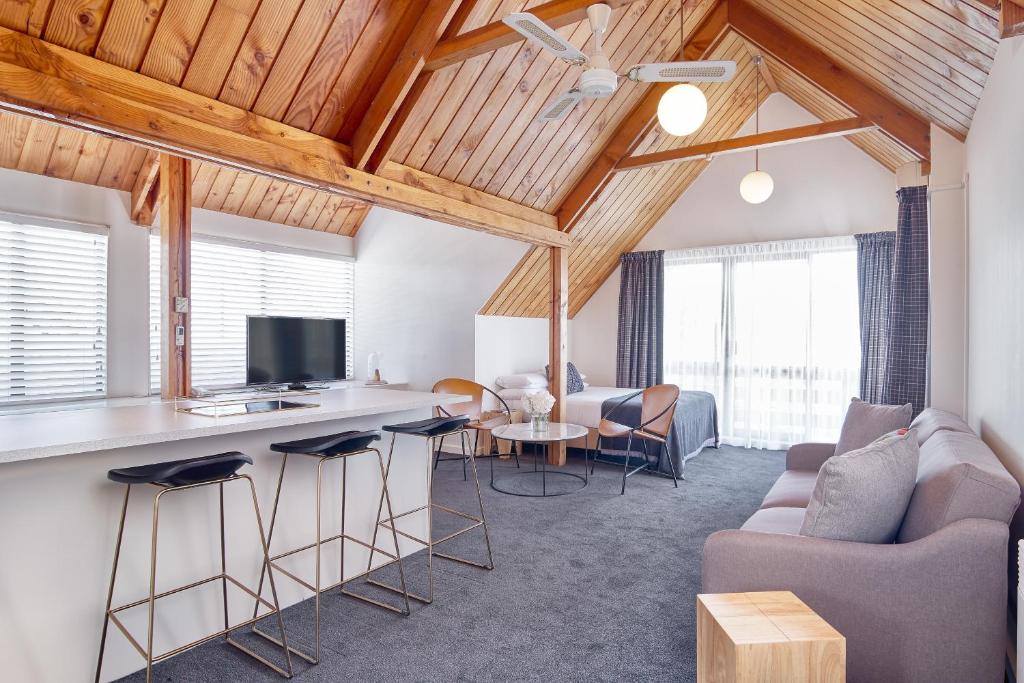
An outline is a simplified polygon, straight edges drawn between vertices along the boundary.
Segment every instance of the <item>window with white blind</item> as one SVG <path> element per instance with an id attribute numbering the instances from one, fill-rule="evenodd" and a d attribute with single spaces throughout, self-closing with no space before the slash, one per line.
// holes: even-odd
<path id="1" fill-rule="evenodd" d="M 191 378 L 193 386 L 208 388 L 243 385 L 246 378 L 246 317 L 250 315 L 273 315 L 346 319 L 347 375 L 352 373 L 354 267 L 352 261 L 291 251 L 272 245 L 259 245 L 195 236 L 192 243 L 191 278 Z M 153 235 L 150 244 L 150 304 L 151 390 L 158 393 L 160 382 L 160 247 L 158 235 Z"/>
<path id="2" fill-rule="evenodd" d="M 107 231 L 105 227 L 82 225 L 0 213 L 0 406 L 27 403 L 104 397 L 106 392 Z"/>

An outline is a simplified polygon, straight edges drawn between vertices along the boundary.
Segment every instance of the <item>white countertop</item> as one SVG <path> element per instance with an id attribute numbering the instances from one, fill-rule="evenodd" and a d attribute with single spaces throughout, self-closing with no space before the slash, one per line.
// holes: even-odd
<path id="1" fill-rule="evenodd" d="M 97 407 L 93 408 L 0 416 L 0 463 L 5 463 L 248 431 L 420 409 L 466 401 L 470 397 L 381 388 L 349 388 L 323 391 L 315 400 L 321 404 L 315 407 L 234 416 L 210 417 L 175 411 L 173 402 L 153 402 L 140 405 Z"/>

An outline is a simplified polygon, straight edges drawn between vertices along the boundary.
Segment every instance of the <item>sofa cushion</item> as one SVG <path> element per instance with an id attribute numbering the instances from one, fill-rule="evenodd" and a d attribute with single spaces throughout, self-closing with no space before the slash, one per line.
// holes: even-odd
<path id="1" fill-rule="evenodd" d="M 972 434 L 950 431 L 938 431 L 922 445 L 916 486 L 897 539 L 902 543 L 918 540 L 954 522 L 969 518 L 989 519 L 1008 523 L 1017 507 L 1020 499 L 1020 486 L 984 442 Z"/>
<path id="2" fill-rule="evenodd" d="M 909 426 L 913 415 L 913 406 L 909 404 L 899 406 L 870 404 L 854 397 L 848 408 L 834 454 L 839 455 L 867 446 L 883 435 Z"/>
<path id="3" fill-rule="evenodd" d="M 953 413 L 933 408 L 926 408 L 911 422 L 911 427 L 917 430 L 918 434 L 919 444 L 923 444 L 936 433 L 942 431 L 949 431 L 970 434 L 975 434 L 968 424 L 959 416 Z"/>
<path id="4" fill-rule="evenodd" d="M 918 448 L 916 432 L 910 431 L 905 434 L 887 434 L 868 446 L 830 458 L 821 469 L 800 531 L 801 535 L 839 540 L 869 543 L 889 543 L 896 537 L 914 489 L 918 467 Z"/>
<path id="5" fill-rule="evenodd" d="M 804 518 L 805 510 L 801 507 L 774 507 L 757 510 L 742 526 L 740 530 L 772 533 L 798 535 Z"/>
<path id="6" fill-rule="evenodd" d="M 803 508 L 807 506 L 813 492 L 818 473 L 817 471 L 803 470 L 788 470 L 782 474 L 772 487 L 761 504 L 761 508 L 782 507 L 794 507 Z"/>

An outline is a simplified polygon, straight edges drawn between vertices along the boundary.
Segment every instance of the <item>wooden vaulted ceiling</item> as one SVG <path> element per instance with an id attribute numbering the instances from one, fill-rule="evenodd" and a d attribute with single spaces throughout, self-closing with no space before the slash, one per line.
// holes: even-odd
<path id="1" fill-rule="evenodd" d="M 570 315 L 575 314 L 615 267 L 619 254 L 632 248 L 707 165 L 707 161 L 691 161 L 610 174 L 586 202 L 579 202 L 581 182 L 618 148 L 617 131 L 652 89 L 628 81 L 608 100 L 585 102 L 559 123 L 540 123 L 535 116 L 548 101 L 573 85 L 579 71 L 520 40 L 499 40 L 462 62 L 457 59 L 460 37 L 472 36 L 510 12 L 540 6 L 573 17 L 558 30 L 575 45 L 585 47 L 591 32 L 573 1 L 462 0 L 439 47 L 430 54 L 429 78 L 420 77 L 384 137 L 389 159 L 375 170 L 380 177 L 471 199 L 504 214 L 526 215 L 532 223 L 570 228 Z M 357 159 L 366 148 L 364 120 L 375 116 L 374 99 L 401 65 L 411 40 L 422 40 L 415 28 L 438 2 L 387 0 L 0 0 L 0 25 L 189 91 L 351 146 Z M 730 0 L 730 13 L 749 6 L 819 49 L 833 70 L 845 72 L 959 138 L 966 136 L 997 46 L 998 13 L 987 0 Z M 193 164 L 193 204 L 210 209 L 342 234 L 355 234 L 369 204 L 357 198 L 205 162 Z M 146 164 L 147 151 L 131 143 L 6 113 L 0 114 L 0 165 L 129 191 Z M 754 55 L 762 51 L 741 25 L 716 38 L 708 57 L 737 60 L 737 77 L 727 84 L 708 84 L 709 121 L 691 137 L 673 138 L 648 125 L 627 152 L 641 154 L 732 137 L 753 112 Z M 614 68 L 674 58 L 682 42 L 678 0 L 618 1 L 604 46 Z M 488 314 L 539 316 L 548 314 L 547 250 L 531 249 L 481 311 Z M 843 92 L 831 92 L 785 59 L 769 55 L 762 71 L 766 82 L 827 122 L 860 114 L 844 104 Z M 876 130 L 850 136 L 850 141 L 890 170 L 918 158 L 886 133 Z M 718 4 L 713 0 L 687 0 L 687 40 Z M 566 221 L 566 204 L 584 208 Z"/>

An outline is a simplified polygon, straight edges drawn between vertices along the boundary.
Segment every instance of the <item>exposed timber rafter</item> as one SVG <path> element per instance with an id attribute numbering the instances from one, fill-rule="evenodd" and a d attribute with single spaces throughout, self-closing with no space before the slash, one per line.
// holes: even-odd
<path id="1" fill-rule="evenodd" d="M 405 99 L 411 91 L 422 70 L 430 51 L 435 47 L 458 10 L 460 0 L 429 0 L 419 15 L 417 23 L 361 121 L 352 138 L 353 166 L 358 169 L 366 169 L 376 148 Z"/>
<path id="2" fill-rule="evenodd" d="M 1000 36 L 1004 39 L 1024 35 L 1024 0 L 1003 0 L 1000 4 L 1000 15 L 999 20 Z"/>
<path id="3" fill-rule="evenodd" d="M 412 114 L 418 101 L 430 83 L 433 75 L 424 65 L 386 128 L 374 148 L 367 163 L 366 170 L 376 172 L 391 160 L 402 129 Z M 449 39 L 459 33 L 479 0 L 462 0 L 454 16 L 449 23 L 442 37 L 442 41 Z"/>
<path id="4" fill-rule="evenodd" d="M 516 32 L 501 21 L 496 21 L 459 35 L 448 38 L 438 43 L 431 53 L 424 67 L 424 71 L 434 71 L 524 40 L 523 36 Z M 570 25 L 586 19 L 586 9 L 594 4 L 594 0 L 552 0 L 546 3 L 532 7 L 528 11 L 554 29 Z M 604 0 L 613 9 L 627 5 L 638 0 Z"/>
<path id="5" fill-rule="evenodd" d="M 610 181 L 618 164 L 632 153 L 654 124 L 659 100 L 672 83 L 658 83 L 651 86 L 641 100 L 618 126 L 615 132 L 588 170 L 569 193 L 556 213 L 561 231 L 569 232 L 580 220 L 591 205 Z M 710 53 L 719 42 L 728 29 L 728 9 L 724 1 L 720 1 L 705 16 L 701 23 L 692 33 L 678 56 L 682 60 L 700 60 Z"/>
<path id="6" fill-rule="evenodd" d="M 667 150 L 623 159 L 616 167 L 616 171 L 625 171 L 671 163 L 695 160 L 706 160 L 719 155 L 773 147 L 809 141 L 850 135 L 877 129 L 876 125 L 864 117 L 851 118 L 808 125 L 733 138 L 682 148 Z"/>
<path id="7" fill-rule="evenodd" d="M 238 170 L 274 177 L 315 189 L 345 195 L 404 212 L 544 246 L 569 246 L 571 238 L 549 227 L 417 187 L 379 177 L 351 167 L 350 149 L 345 145 L 162 82 L 7 29 L 0 29 L 0 106 L 134 142 L 156 150 L 212 162 Z"/>
<path id="8" fill-rule="evenodd" d="M 856 76 L 823 51 L 764 13 L 746 0 L 728 0 L 728 21 L 730 26 L 747 40 L 785 64 L 826 92 L 830 94 L 860 116 L 866 117 L 880 127 L 886 134 L 921 160 L 930 160 L 930 125 L 927 120 L 886 94 L 879 91 Z"/>
<path id="9" fill-rule="evenodd" d="M 158 202 L 159 186 L 160 156 L 155 152 L 149 151 L 137 175 L 131 192 L 130 207 L 130 217 L 132 222 L 142 226 L 151 226 L 154 220 Z"/>

